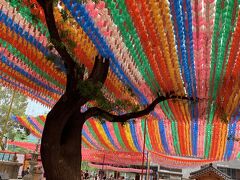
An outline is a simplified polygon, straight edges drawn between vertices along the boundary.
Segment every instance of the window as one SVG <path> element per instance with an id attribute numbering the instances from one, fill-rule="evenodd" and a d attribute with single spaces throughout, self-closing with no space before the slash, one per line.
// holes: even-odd
<path id="1" fill-rule="evenodd" d="M 226 174 L 232 178 L 232 179 L 236 179 L 237 175 L 237 170 L 235 169 L 221 167 L 217 167 L 217 169 L 218 169 L 222 172 Z"/>
<path id="2" fill-rule="evenodd" d="M 183 169 L 180 169 L 168 168 L 160 166 L 160 170 L 164 170 L 176 172 L 180 172 L 181 174 L 182 170 Z"/>

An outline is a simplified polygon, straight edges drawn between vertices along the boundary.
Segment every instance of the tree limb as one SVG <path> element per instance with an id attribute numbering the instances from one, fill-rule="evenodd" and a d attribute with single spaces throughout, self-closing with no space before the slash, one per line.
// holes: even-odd
<path id="1" fill-rule="evenodd" d="M 74 67 L 73 66 L 75 65 L 74 62 L 73 58 L 71 56 L 68 52 L 66 47 L 62 41 L 58 32 L 56 25 L 56 23 L 53 12 L 53 0 L 37 0 L 37 1 L 44 11 L 46 21 L 50 36 L 51 40 L 51 42 L 54 46 L 54 47 L 58 52 L 62 58 L 64 62 L 65 62 L 69 69 Z"/>
<path id="2" fill-rule="evenodd" d="M 109 68 L 109 59 L 106 59 L 102 57 L 99 55 L 95 57 L 95 61 L 94 66 L 90 75 L 89 74 L 89 78 L 86 80 L 90 80 L 94 82 L 100 82 L 102 84 L 104 83 L 107 77 L 108 72 Z"/>
<path id="3" fill-rule="evenodd" d="M 37 1 L 44 11 L 45 16 L 50 36 L 51 40 L 51 42 L 62 58 L 66 67 L 67 71 L 67 85 L 66 92 L 73 93 L 71 92 L 77 88 L 77 83 L 79 80 L 83 80 L 83 76 L 84 75 L 79 75 L 79 70 L 81 70 L 81 67 L 76 63 L 68 52 L 66 47 L 62 41 L 58 32 L 53 12 L 53 0 L 37 0 Z M 86 80 L 99 84 L 99 88 L 101 88 L 107 77 L 109 66 L 109 60 L 107 59 L 102 58 L 101 56 L 96 56 L 94 66 L 90 75 L 88 79 Z M 81 77 L 82 79 L 78 79 Z"/>
<path id="4" fill-rule="evenodd" d="M 53 12 L 53 0 L 37 0 L 38 4 L 41 6 L 44 11 L 46 21 L 48 29 L 50 36 L 50 40 L 54 47 L 60 55 L 63 61 L 66 68 L 67 74 L 67 81 L 66 92 L 72 93 L 71 92 L 74 88 L 73 89 L 74 83 L 76 86 L 76 81 L 78 81 L 77 76 L 77 72 L 75 71 L 79 71 L 80 67 L 74 60 L 68 52 L 66 47 L 62 41 L 59 34 L 58 30 L 56 26 L 56 23 Z"/>
<path id="5" fill-rule="evenodd" d="M 188 100 L 191 101 L 198 101 L 198 99 L 196 98 L 183 96 L 169 95 L 171 94 L 164 96 L 159 96 L 150 104 L 144 109 L 136 112 L 127 113 L 122 115 L 115 115 L 108 112 L 104 110 L 97 107 L 94 107 L 90 108 L 85 112 L 83 114 L 85 117 L 87 119 L 94 116 L 101 117 L 108 121 L 113 122 L 125 122 L 128 120 L 140 117 L 147 115 L 152 111 L 153 111 L 156 105 L 163 101 L 170 99 Z"/>

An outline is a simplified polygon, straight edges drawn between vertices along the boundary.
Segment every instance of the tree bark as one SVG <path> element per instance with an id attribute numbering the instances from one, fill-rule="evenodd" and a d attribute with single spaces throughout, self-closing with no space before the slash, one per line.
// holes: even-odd
<path id="1" fill-rule="evenodd" d="M 84 114 L 84 117 L 87 119 L 91 117 L 101 117 L 108 121 L 113 122 L 125 122 L 131 119 L 133 119 L 141 117 L 147 115 L 152 111 L 154 110 L 154 109 L 160 102 L 172 99 L 175 100 L 182 100 L 195 101 L 195 102 L 199 101 L 199 98 L 188 97 L 186 96 L 180 96 L 174 95 L 171 93 L 169 93 L 164 96 L 159 96 L 150 104 L 143 109 L 139 111 L 127 113 L 120 115 L 116 115 L 104 110 L 97 107 L 92 107 L 87 110 Z"/>
<path id="2" fill-rule="evenodd" d="M 81 178 L 81 132 L 83 125 L 85 121 L 80 111 L 80 105 L 84 103 L 84 100 L 80 102 L 73 98 L 71 98 L 66 101 L 64 95 L 53 108 L 48 115 L 46 121 L 43 133 L 41 145 L 41 154 L 42 162 L 47 180 L 64 180 L 68 179 L 75 180 L 80 180 Z"/>
<path id="3" fill-rule="evenodd" d="M 118 116 L 114 115 L 95 107 L 89 109 L 86 113 L 81 113 L 80 110 L 83 105 L 90 100 L 94 99 L 94 94 L 99 90 L 100 90 L 107 77 L 109 66 L 109 59 L 104 59 L 100 56 L 96 57 L 93 69 L 89 77 L 86 81 L 96 85 L 96 91 L 89 97 L 82 95 L 78 86 L 79 81 L 83 81 L 84 67 L 77 64 L 68 52 L 66 47 L 62 42 L 57 29 L 53 12 L 53 0 L 37 0 L 39 4 L 44 11 L 48 28 L 52 43 L 62 59 L 66 68 L 67 80 L 66 89 L 65 93 L 51 110 L 47 116 L 43 132 L 41 144 L 41 154 L 42 162 L 47 180 L 81 180 L 81 132 L 85 121 L 92 116 L 101 116 L 111 121 L 118 122 L 124 122 L 132 118 L 136 118 L 150 113 L 159 102 L 172 98 L 172 96 L 161 96 L 156 98 L 148 107 L 141 111 Z M 181 97 L 180 99 L 195 100 L 193 98 Z M 178 99 L 175 95 L 174 98 Z M 60 42 L 61 46 L 58 46 Z"/>
<path id="4" fill-rule="evenodd" d="M 84 70 L 84 66 L 77 64 L 68 52 L 59 35 L 53 13 L 53 0 L 37 0 L 44 12 L 50 36 L 51 41 L 61 57 L 66 69 L 67 81 L 65 94 L 60 99 L 49 113 L 46 120 L 43 132 L 41 144 L 41 154 L 42 162 L 47 180 L 76 180 L 81 179 L 81 132 L 86 118 L 80 112 L 81 106 L 94 97 L 94 93 L 91 97 L 86 97 L 82 95 L 78 87 L 80 81 L 83 81 Z M 86 81 L 99 85 L 95 88 L 101 89 L 107 77 L 109 66 L 109 60 L 98 56 L 95 59 L 95 63 L 92 71 L 89 77 Z"/>

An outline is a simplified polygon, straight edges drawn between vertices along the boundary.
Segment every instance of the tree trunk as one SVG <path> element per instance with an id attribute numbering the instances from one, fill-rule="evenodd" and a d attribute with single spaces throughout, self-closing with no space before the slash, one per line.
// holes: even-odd
<path id="1" fill-rule="evenodd" d="M 76 98 L 71 98 L 65 101 L 63 96 L 54 107 L 50 112 L 47 117 L 43 133 L 41 145 L 41 156 L 44 169 L 47 180 L 81 180 L 81 132 L 83 125 L 85 121 L 83 116 L 80 112 L 79 99 L 77 102 Z M 83 100 L 80 104 L 84 104 Z"/>
<path id="2" fill-rule="evenodd" d="M 0 147 L 3 152 L 5 149 L 5 145 L 2 138 L 0 138 Z"/>

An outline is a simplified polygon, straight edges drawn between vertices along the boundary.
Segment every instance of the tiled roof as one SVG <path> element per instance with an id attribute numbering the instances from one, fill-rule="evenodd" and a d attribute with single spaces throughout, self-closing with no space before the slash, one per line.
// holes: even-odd
<path id="1" fill-rule="evenodd" d="M 219 170 L 213 167 L 211 163 L 210 165 L 197 171 L 190 173 L 190 178 L 196 178 L 206 174 L 210 172 L 212 172 L 226 180 L 231 180 L 231 177 Z"/>

